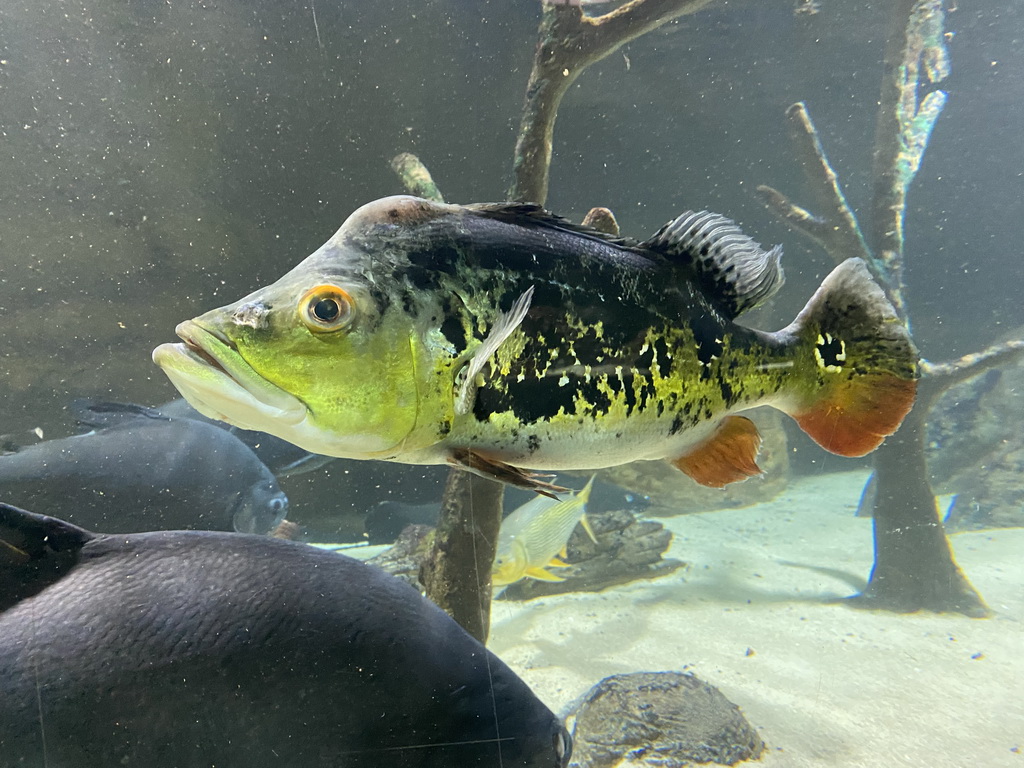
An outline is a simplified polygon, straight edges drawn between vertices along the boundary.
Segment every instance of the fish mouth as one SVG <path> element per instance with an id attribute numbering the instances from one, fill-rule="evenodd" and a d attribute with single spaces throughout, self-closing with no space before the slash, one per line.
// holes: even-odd
<path id="1" fill-rule="evenodd" d="M 307 417 L 308 409 L 301 400 L 262 377 L 246 362 L 232 342 L 216 332 L 205 329 L 193 321 L 184 321 L 174 331 L 184 342 L 159 345 L 153 352 L 153 359 L 192 406 L 205 416 L 221 420 L 245 429 L 267 431 L 267 423 L 296 426 Z"/>

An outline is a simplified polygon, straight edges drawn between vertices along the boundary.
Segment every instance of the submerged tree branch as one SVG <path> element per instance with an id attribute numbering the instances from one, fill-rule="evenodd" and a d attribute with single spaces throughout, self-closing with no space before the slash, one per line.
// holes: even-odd
<path id="1" fill-rule="evenodd" d="M 829 234 L 825 236 L 829 252 L 837 263 L 851 257 L 860 257 L 870 261 L 870 253 L 864 240 L 856 217 L 848 204 L 839 184 L 837 175 L 831 166 L 821 144 L 818 132 L 803 102 L 798 102 L 787 109 L 786 114 L 790 138 L 796 148 L 797 158 L 814 190 L 820 204 L 825 213 L 824 219 Z"/>
<path id="2" fill-rule="evenodd" d="M 710 4 L 713 0 L 634 0 L 609 13 L 595 17 L 585 15 L 580 6 L 545 4 L 514 156 L 514 184 L 508 195 L 510 200 L 543 204 L 546 200 L 555 120 L 562 97 L 587 66 L 603 58 L 628 42 L 681 15 L 692 13 Z"/>
<path id="3" fill-rule="evenodd" d="M 793 229 L 820 244 L 833 260 L 838 263 L 852 257 L 862 258 L 875 270 L 873 259 L 863 237 L 856 217 L 846 200 L 834 171 L 821 144 L 818 133 L 803 102 L 797 102 L 786 111 L 790 137 L 796 150 L 797 159 L 814 191 L 818 204 L 827 214 L 819 216 L 794 204 L 783 193 L 763 184 L 756 189 L 764 204 Z"/>
<path id="4" fill-rule="evenodd" d="M 485 644 L 488 636 L 492 589 L 491 576 L 502 515 L 503 484 L 457 469 L 451 469 L 445 486 L 439 519 L 433 542 L 421 567 L 420 578 L 428 598 L 448 613 L 472 636 Z"/>
<path id="5" fill-rule="evenodd" d="M 950 71 L 943 35 L 944 14 L 942 0 L 895 0 L 884 59 L 885 73 L 882 82 L 873 156 L 873 193 L 868 234 L 870 245 L 882 269 L 889 293 L 902 317 L 908 317 L 904 297 L 903 270 L 904 230 L 907 192 L 917 172 L 933 127 L 945 103 L 946 94 L 934 89 L 921 100 L 919 92 L 923 85 L 933 85 L 945 79 Z"/>
<path id="6" fill-rule="evenodd" d="M 406 152 L 395 156 L 391 162 L 391 167 L 398 176 L 406 189 L 410 194 L 436 202 L 443 202 L 443 196 L 433 180 L 429 171 L 416 155 Z"/>
<path id="7" fill-rule="evenodd" d="M 421 567 L 420 581 L 424 586 L 427 597 L 444 610 L 472 636 L 485 644 L 489 633 L 490 611 L 492 591 L 491 576 L 502 515 L 503 484 L 453 468 L 449 472 L 443 495 L 438 524 Z M 403 153 L 392 159 L 391 166 L 409 193 L 438 202 L 444 201 L 428 170 L 418 158 L 410 153 Z"/>
<path id="8" fill-rule="evenodd" d="M 581 223 L 585 226 L 588 226 L 606 234 L 617 236 L 620 234 L 619 226 L 615 216 L 611 210 L 605 207 L 593 207 L 587 214 Z"/>
<path id="9" fill-rule="evenodd" d="M 922 66 L 929 84 L 941 81 L 950 71 L 942 36 L 943 14 L 941 0 L 894 0 L 891 27 L 887 45 L 873 156 L 873 195 L 868 241 L 844 197 L 804 106 L 797 103 L 786 112 L 799 159 L 828 215 L 820 218 L 790 202 L 783 194 L 767 186 L 758 190 L 768 207 L 800 233 L 817 240 L 836 261 L 855 255 L 865 259 L 886 291 L 904 322 L 909 326 L 902 276 L 904 253 L 903 229 L 907 192 L 918 169 L 935 122 L 945 102 L 945 94 L 936 90 L 918 99 Z M 874 514 L 875 560 L 869 584 L 855 604 L 898 611 L 928 610 L 960 612 L 974 617 L 988 614 L 983 600 L 957 566 L 943 528 L 928 481 L 924 447 L 926 416 L 938 392 L 1007 359 L 1016 352 L 1015 341 L 943 366 L 921 365 L 925 375 L 918 390 L 918 401 L 896 434 L 888 438 L 875 454 L 877 492 Z"/>
<path id="10" fill-rule="evenodd" d="M 918 398 L 920 407 L 928 407 L 943 392 L 955 385 L 977 376 L 991 369 L 1008 365 L 1024 354 L 1024 340 L 1013 340 L 990 346 L 982 351 L 965 355 L 956 360 L 938 364 L 927 361 L 921 361 L 922 385 Z"/>

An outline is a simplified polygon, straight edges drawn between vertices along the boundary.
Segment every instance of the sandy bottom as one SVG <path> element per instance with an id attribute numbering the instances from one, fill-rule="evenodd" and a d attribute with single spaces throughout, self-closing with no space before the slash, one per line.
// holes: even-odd
<path id="1" fill-rule="evenodd" d="M 687 670 L 721 689 L 758 729 L 767 746 L 762 762 L 765 766 L 834 766 L 1024 767 L 1024 528 L 954 535 L 957 560 L 995 613 L 987 620 L 933 614 L 897 615 L 856 610 L 827 601 L 850 594 L 865 580 L 872 562 L 871 520 L 853 516 L 865 475 L 858 471 L 797 481 L 775 501 L 743 509 L 679 517 L 664 521 L 676 535 L 669 555 L 691 563 L 686 572 L 597 594 L 569 595 L 521 603 L 495 602 L 490 646 L 555 710 L 563 712 L 603 676 L 632 671 Z"/>

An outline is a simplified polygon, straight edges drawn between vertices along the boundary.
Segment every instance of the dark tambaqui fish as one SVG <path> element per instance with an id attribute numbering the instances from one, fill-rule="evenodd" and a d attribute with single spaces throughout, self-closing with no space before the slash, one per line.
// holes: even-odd
<path id="1" fill-rule="evenodd" d="M 41 442 L 0 457 L 0 499 L 71 518 L 75 524 L 117 532 L 135 532 L 159 529 L 198 529 L 268 533 L 286 516 L 288 501 L 275 478 L 250 449 L 225 430 L 200 421 L 168 418 L 143 410 L 122 410 L 107 414 L 106 426 L 84 434 Z"/>
<path id="2" fill-rule="evenodd" d="M 242 429 L 228 425 L 220 420 L 210 419 L 197 411 L 184 399 L 179 398 L 151 409 L 159 414 L 171 418 L 185 418 L 204 421 L 227 429 L 253 451 L 275 476 L 279 478 L 302 474 L 316 470 L 333 460 L 333 458 L 305 451 L 291 443 L 266 433 Z M 112 405 L 107 403 L 98 403 L 93 407 L 100 407 Z"/>
<path id="3" fill-rule="evenodd" d="M 183 768 L 275 768 L 282 766 L 346 768 L 496 768 L 560 768 L 568 763 L 571 742 L 559 721 L 511 670 L 414 589 L 373 566 L 304 545 L 254 536 L 207 532 L 161 532 L 111 536 L 94 534 L 63 522 L 0 504 L 0 768 Z"/>
<path id="4" fill-rule="evenodd" d="M 914 401 L 918 359 L 906 329 L 861 260 L 852 259 L 835 268 L 790 326 L 770 334 L 736 324 L 738 315 L 768 299 L 782 283 L 779 247 L 765 252 L 727 219 L 707 212 L 682 214 L 644 242 L 612 238 L 527 205 L 444 205 L 410 197 L 391 197 L 359 208 L 326 244 L 274 284 L 177 327 L 185 343 L 161 345 L 153 357 L 197 410 L 242 427 L 263 430 L 322 454 L 428 464 L 449 462 L 519 485 L 542 487 L 523 470 L 593 469 L 641 459 L 666 459 L 702 484 L 720 486 L 760 472 L 754 460 L 761 440 L 753 423 L 737 413 L 766 403 L 788 413 L 820 446 L 844 456 L 865 455 L 896 429 Z"/>

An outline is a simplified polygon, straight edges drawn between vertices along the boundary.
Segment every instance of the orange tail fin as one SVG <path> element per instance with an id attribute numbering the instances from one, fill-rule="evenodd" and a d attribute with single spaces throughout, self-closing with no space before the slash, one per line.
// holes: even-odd
<path id="1" fill-rule="evenodd" d="M 797 377 L 783 408 L 811 438 L 828 451 L 845 456 L 862 456 L 874 450 L 889 435 L 894 433 L 914 404 L 919 357 L 906 327 L 861 259 L 848 259 L 830 273 L 795 321 L 778 335 L 788 335 L 798 350 L 795 354 L 813 356 L 813 374 Z M 812 370 L 810 358 L 798 361 L 797 369 Z"/>
<path id="2" fill-rule="evenodd" d="M 917 382 L 892 376 L 876 375 L 864 375 L 835 387 L 827 399 L 822 399 L 804 411 L 791 414 L 803 431 L 825 449 L 838 455 L 851 457 L 862 456 L 876 449 L 887 436 L 895 432 L 914 403 Z"/>

